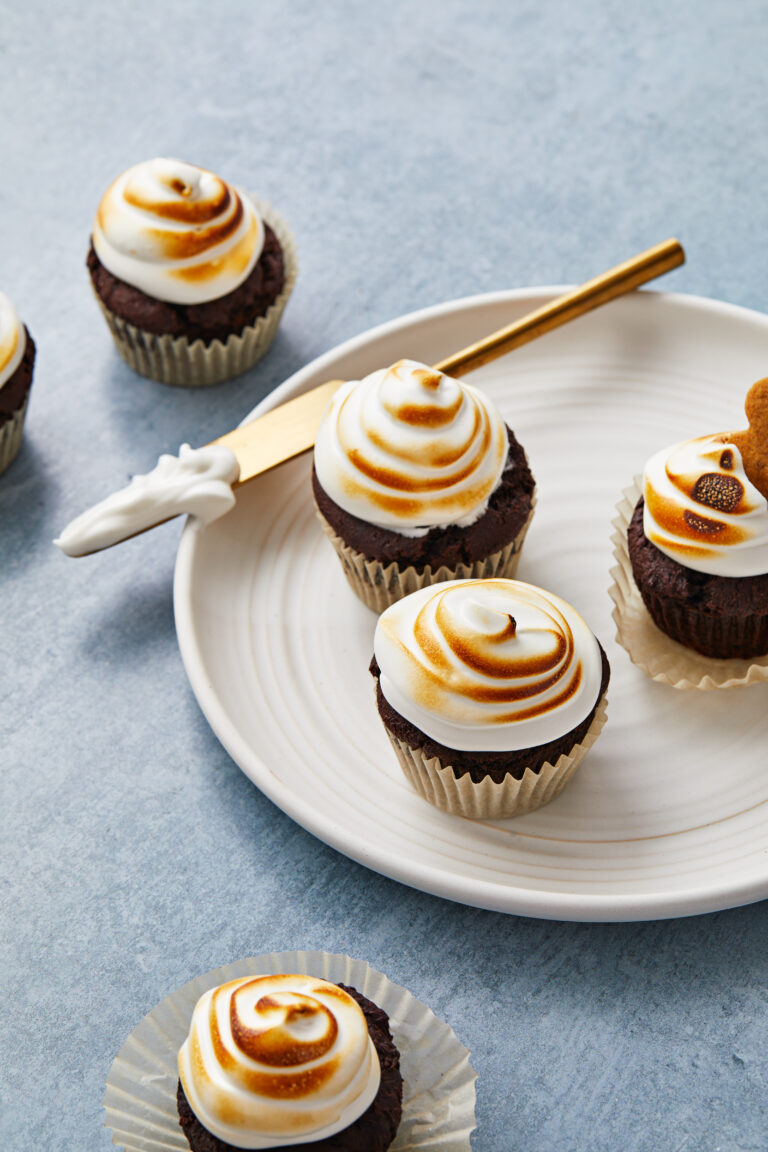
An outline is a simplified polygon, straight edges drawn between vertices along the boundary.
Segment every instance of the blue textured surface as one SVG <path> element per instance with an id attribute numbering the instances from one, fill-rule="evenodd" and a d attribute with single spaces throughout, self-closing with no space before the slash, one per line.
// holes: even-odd
<path id="1" fill-rule="evenodd" d="M 373 324 L 438 301 L 497 288 L 578 281 L 673 233 L 685 243 L 690 263 L 665 281 L 672 288 L 764 308 L 768 279 L 762 245 L 768 175 L 765 4 L 750 1 L 542 2 L 285 2 L 274 5 L 189 0 L 53 6 L 33 0 L 3 7 L 0 29 L 0 285 L 14 300 L 38 343 L 38 365 L 22 453 L 0 482 L 1 965 L 0 1146 L 4 1152 L 69 1152 L 110 1147 L 100 1106 L 109 1064 L 132 1026 L 167 993 L 200 972 L 253 952 L 312 946 L 362 957 L 431 1005 L 472 1050 L 479 1081 L 475 1152 L 763 1152 L 768 1144 L 768 907 L 764 904 L 686 921 L 608 926 L 539 922 L 468 909 L 405 888 L 348 861 L 293 824 L 247 781 L 210 733 L 187 684 L 174 638 L 171 584 L 178 523 L 88 560 L 68 562 L 49 543 L 64 522 L 181 442 L 202 443 L 233 425 L 271 388 L 314 356 Z M 107 181 L 133 162 L 164 153 L 195 160 L 270 198 L 290 223 L 300 244 L 301 276 L 274 349 L 247 377 L 206 392 L 173 390 L 134 376 L 118 360 L 92 298 L 83 265 L 91 216 Z"/>

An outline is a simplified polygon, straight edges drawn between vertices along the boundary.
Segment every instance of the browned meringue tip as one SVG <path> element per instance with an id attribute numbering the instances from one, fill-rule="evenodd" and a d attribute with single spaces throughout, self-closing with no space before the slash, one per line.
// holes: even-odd
<path id="1" fill-rule="evenodd" d="M 652 679 L 676 689 L 709 691 L 718 689 L 738 687 L 768 681 L 768 657 L 720 660 L 702 655 L 683 646 L 660 630 L 653 621 L 645 606 L 634 580 L 628 550 L 627 533 L 634 509 L 642 493 L 642 479 L 638 476 L 624 492 L 616 510 L 617 514 L 612 523 L 614 530 L 611 536 L 616 564 L 611 570 L 612 583 L 608 593 L 614 603 L 612 615 L 616 628 L 616 639 L 636 665 Z"/>
<path id="2" fill-rule="evenodd" d="M 361 553 L 347 545 L 335 532 L 315 504 L 315 509 L 322 528 L 340 559 L 348 584 L 357 597 L 370 609 L 378 614 L 407 595 L 424 587 L 455 579 L 514 578 L 519 562 L 521 549 L 535 510 L 536 497 L 534 492 L 530 513 L 518 535 L 502 549 L 470 565 L 460 564 L 453 568 L 442 566 L 435 570 L 428 566 L 419 571 L 413 567 L 402 569 L 395 562 L 385 565 L 376 560 L 369 560 Z"/>
<path id="3" fill-rule="evenodd" d="M 502 819 L 524 815 L 541 807 L 555 799 L 571 779 L 604 727 L 607 717 L 607 696 L 603 694 L 591 724 L 582 742 L 560 756 L 555 764 L 545 763 L 537 773 L 527 768 L 520 780 L 508 775 L 498 784 L 489 777 L 477 783 L 467 774 L 457 778 L 451 767 L 436 757 L 429 758 L 400 740 L 387 729 L 386 731 L 406 779 L 421 796 L 435 807 L 446 813 L 472 819 Z"/>
<path id="4" fill-rule="evenodd" d="M 263 219 L 271 226 L 279 241 L 283 252 L 285 277 L 283 289 L 264 315 L 256 319 L 252 325 L 229 337 L 225 343 L 216 340 L 207 345 L 200 339 L 191 342 L 185 337 L 159 336 L 139 329 L 123 320 L 107 309 L 97 294 L 96 299 L 108 324 L 117 350 L 126 364 L 139 374 L 169 385 L 188 387 L 204 387 L 224 382 L 249 370 L 267 352 L 275 337 L 283 312 L 295 285 L 298 273 L 298 261 L 295 241 L 286 224 L 269 204 L 250 195 Z"/>

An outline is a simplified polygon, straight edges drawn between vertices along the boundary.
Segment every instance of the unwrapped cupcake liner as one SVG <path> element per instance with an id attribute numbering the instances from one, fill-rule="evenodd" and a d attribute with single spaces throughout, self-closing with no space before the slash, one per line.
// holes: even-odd
<path id="1" fill-rule="evenodd" d="M 354 987 L 388 1013 L 394 1041 L 400 1051 L 403 1082 L 403 1115 L 390 1152 L 431 1149 L 437 1152 L 471 1152 L 470 1134 L 475 1128 L 475 1073 L 469 1062 L 469 1053 L 450 1028 L 408 992 L 365 963 L 344 955 L 294 950 L 251 957 L 217 969 L 186 983 L 150 1012 L 131 1033 L 113 1062 L 108 1076 L 104 1101 L 105 1123 L 113 1132 L 113 1143 L 129 1152 L 189 1152 L 189 1146 L 179 1126 L 176 1100 L 178 1051 L 186 1038 L 195 1004 L 208 989 L 241 977 L 285 973 L 305 974 Z"/>
<path id="2" fill-rule="evenodd" d="M 108 324 L 117 349 L 124 361 L 137 373 L 167 384 L 192 387 L 214 385 L 249 370 L 267 351 L 275 337 L 284 308 L 296 282 L 298 267 L 296 248 L 292 234 L 285 223 L 270 205 L 250 195 L 262 217 L 273 229 L 281 245 L 284 262 L 284 287 L 264 315 L 257 318 L 252 325 L 229 337 L 224 343 L 218 339 L 206 344 L 201 338 L 191 342 L 185 337 L 152 334 L 130 324 L 108 309 L 97 294 L 96 298 Z"/>
<path id="3" fill-rule="evenodd" d="M 533 503 L 528 518 L 517 536 L 502 549 L 481 560 L 468 565 L 461 563 L 454 567 L 442 566 L 434 570 L 428 565 L 420 571 L 411 566 L 402 570 L 395 561 L 385 565 L 376 560 L 371 560 L 346 544 L 316 507 L 317 514 L 323 529 L 338 555 L 348 582 L 353 591 L 366 606 L 378 614 L 405 596 L 424 587 L 455 579 L 514 578 L 518 566 L 521 549 L 535 509 Z"/>
<path id="4" fill-rule="evenodd" d="M 423 798 L 443 812 L 472 819 L 500 819 L 524 815 L 552 801 L 568 783 L 602 730 L 607 718 L 607 699 L 603 694 L 583 741 L 559 757 L 554 764 L 546 762 L 537 773 L 527 767 L 521 779 L 508 775 L 498 784 L 489 777 L 475 783 L 467 773 L 457 778 L 450 766 L 437 757 L 426 757 L 421 750 L 413 748 L 386 729 L 391 743 L 406 779 Z"/>
<path id="5" fill-rule="evenodd" d="M 644 602 L 635 582 L 628 550 L 627 531 L 636 505 L 641 495 L 641 482 L 638 476 L 632 485 L 624 491 L 612 524 L 615 530 L 611 538 L 617 563 L 611 570 L 613 583 L 608 592 L 615 604 L 612 615 L 617 628 L 616 639 L 627 652 L 631 660 L 652 679 L 682 690 L 695 689 L 706 691 L 747 685 L 768 680 L 768 656 L 743 659 L 719 659 L 703 655 L 674 640 L 657 626 Z M 666 621 L 670 627 L 680 626 L 685 622 L 676 618 L 672 617 Z M 666 610 L 658 607 L 659 618 L 664 622 Z"/>
<path id="6" fill-rule="evenodd" d="M 29 399 L 28 391 L 22 406 L 0 425 L 0 474 L 13 462 L 21 447 L 24 423 Z"/>

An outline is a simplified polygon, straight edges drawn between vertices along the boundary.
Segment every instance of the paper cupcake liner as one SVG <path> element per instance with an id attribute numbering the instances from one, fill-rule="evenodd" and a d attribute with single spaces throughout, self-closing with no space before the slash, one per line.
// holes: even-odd
<path id="1" fill-rule="evenodd" d="M 624 491 L 621 502 L 617 506 L 617 517 L 611 522 L 615 530 L 611 538 L 617 565 L 611 569 L 612 584 L 609 594 L 615 605 L 612 615 L 617 628 L 616 639 L 627 652 L 631 660 L 652 679 L 682 690 L 693 689 L 706 691 L 747 685 L 768 680 L 768 656 L 744 659 L 718 659 L 702 655 L 674 640 L 655 624 L 635 583 L 628 551 L 627 530 L 641 492 L 640 481 L 638 476 L 632 485 Z"/>
<path id="2" fill-rule="evenodd" d="M 178 1051 L 186 1037 L 195 1003 L 205 991 L 232 979 L 257 974 L 301 973 L 352 986 L 388 1013 L 392 1034 L 401 1056 L 403 1083 L 403 1116 L 390 1152 L 431 1149 L 437 1152 L 471 1152 L 470 1134 L 475 1128 L 475 1073 L 469 1062 L 469 1052 L 457 1039 L 452 1029 L 404 989 L 364 963 L 344 955 L 321 952 L 292 951 L 252 957 L 221 967 L 185 984 L 150 1012 L 130 1034 L 111 1066 L 103 1103 L 114 1143 L 129 1152 L 189 1152 L 189 1146 L 179 1126 L 176 1100 Z"/>
<path id="3" fill-rule="evenodd" d="M 387 729 L 387 734 L 406 778 L 421 796 L 442 811 L 472 819 L 499 819 L 523 815 L 551 802 L 567 784 L 604 727 L 607 716 L 607 700 L 605 694 L 601 699 L 592 722 L 582 742 L 574 746 L 568 754 L 562 754 L 554 764 L 546 762 L 537 773 L 527 767 L 520 780 L 508 775 L 498 784 L 488 777 L 476 783 L 466 774 L 457 778 L 452 769 L 437 757 L 430 758 L 402 741 Z"/>
<path id="4" fill-rule="evenodd" d="M 385 565 L 376 560 L 369 560 L 363 554 L 347 545 L 316 507 L 317 514 L 323 529 L 338 555 L 350 587 L 366 606 L 378 614 L 405 596 L 423 587 L 454 579 L 514 578 L 518 565 L 520 552 L 533 515 L 535 499 L 529 515 L 519 534 L 501 550 L 469 565 L 463 563 L 454 567 L 442 566 L 434 570 L 428 565 L 420 571 L 413 567 L 401 569 L 395 561 Z"/>
<path id="5" fill-rule="evenodd" d="M 0 425 L 0 474 L 13 462 L 21 447 L 24 423 L 30 394 L 28 391 L 21 407 Z"/>
<path id="6" fill-rule="evenodd" d="M 755 649 L 764 653 L 768 652 L 768 615 L 752 616 L 715 615 L 706 616 L 695 608 L 676 603 L 667 598 L 651 594 L 646 590 L 643 600 L 646 608 L 657 627 L 684 647 L 698 651 L 702 648 L 707 650 L 702 654 L 714 660 L 743 658 L 751 662 L 755 658 Z"/>
<path id="7" fill-rule="evenodd" d="M 125 362 L 137 373 L 167 384 L 191 387 L 214 385 L 249 370 L 266 352 L 274 339 L 284 308 L 296 282 L 298 265 L 295 242 L 286 224 L 269 204 L 251 196 L 264 220 L 272 227 L 281 245 L 284 261 L 284 287 L 263 316 L 258 317 L 252 325 L 229 337 L 225 343 L 217 339 L 207 344 L 200 338 L 191 343 L 186 337 L 160 336 L 136 328 L 109 310 L 97 294 L 97 300 L 110 329 L 116 348 Z"/>

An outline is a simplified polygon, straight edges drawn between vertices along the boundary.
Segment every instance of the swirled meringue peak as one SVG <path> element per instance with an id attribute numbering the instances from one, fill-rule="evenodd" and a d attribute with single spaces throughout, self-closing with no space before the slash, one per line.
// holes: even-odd
<path id="1" fill-rule="evenodd" d="M 249 197 L 208 170 L 173 159 L 159 158 L 134 165 L 115 180 L 101 200 L 93 226 L 92 242 L 100 262 L 115 276 L 158 300 L 179 304 L 195 304 L 219 298 L 236 289 L 249 275 L 260 256 L 264 241 L 264 227 L 260 216 Z"/>
<path id="2" fill-rule="evenodd" d="M 707 574 L 731 577 L 744 577 L 768 573 L 768 500 L 749 480 L 745 471 L 741 453 L 734 439 L 738 434 L 722 433 L 685 441 L 657 453 L 646 464 L 643 481 L 645 535 L 661 551 L 685 567 Z"/>
<path id="3" fill-rule="evenodd" d="M 5 294 L 0 293 L 0 388 L 4 385 L 16 371 L 22 360 L 26 346 L 26 332 L 18 317 L 12 302 Z"/>
<path id="4" fill-rule="evenodd" d="M 598 702 L 602 675 L 602 658 L 597 640 L 576 610 L 556 595 L 514 579 L 454 580 L 415 591 L 387 609 L 379 619 L 374 638 L 374 653 L 379 666 L 381 692 L 393 708 L 432 739 L 449 748 L 466 751 L 512 751 L 537 746 L 559 738 L 582 722 Z"/>
<path id="5" fill-rule="evenodd" d="M 303 975 L 283 974 L 237 979 L 204 993 L 195 1007 L 188 1037 L 178 1055 L 179 1076 L 189 1104 L 204 1127 L 224 1142 L 240 1148 L 261 1149 L 320 1140 L 349 1126 L 368 1108 L 379 1090 L 380 1066 L 361 1008 L 350 995 L 333 983 Z"/>
<path id="6" fill-rule="evenodd" d="M 347 381 L 335 394 L 321 422 L 315 444 L 315 467 L 321 487 L 343 510 L 371 524 L 407 535 L 425 534 L 431 527 L 468 526 L 482 515 L 503 473 L 508 451 L 507 431 L 502 417 L 488 397 L 470 385 L 412 360 L 400 360 L 389 368 L 371 373 L 359 381 Z"/>

